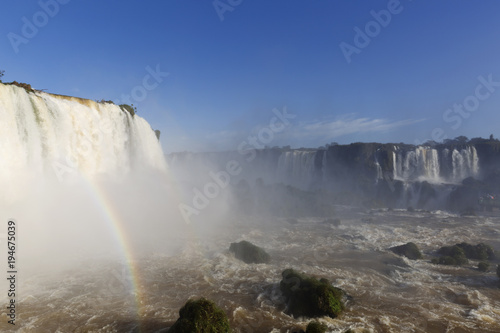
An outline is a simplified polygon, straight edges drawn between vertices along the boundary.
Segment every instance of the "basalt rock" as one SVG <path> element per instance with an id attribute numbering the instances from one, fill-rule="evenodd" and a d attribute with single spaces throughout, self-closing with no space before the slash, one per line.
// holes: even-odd
<path id="1" fill-rule="evenodd" d="M 408 258 L 413 260 L 420 259 L 423 257 L 418 247 L 415 243 L 411 242 L 408 243 L 403 245 L 402 245 L 389 248 L 391 251 L 398 255 L 407 257 Z"/>
<path id="2" fill-rule="evenodd" d="M 238 243 L 231 243 L 229 250 L 230 252 L 234 253 L 235 257 L 249 264 L 252 263 L 267 263 L 270 261 L 270 257 L 268 253 L 267 253 L 261 248 L 247 241 L 242 241 Z"/>

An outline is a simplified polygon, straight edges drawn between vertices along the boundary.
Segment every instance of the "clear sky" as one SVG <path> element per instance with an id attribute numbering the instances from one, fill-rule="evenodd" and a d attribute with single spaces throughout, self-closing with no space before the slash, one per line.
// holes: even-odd
<path id="1" fill-rule="evenodd" d="M 6 71 L 4 81 L 17 80 L 54 93 L 123 102 L 130 96 L 140 115 L 162 132 L 161 142 L 165 152 L 220 150 L 235 149 L 250 136 L 267 135 L 265 142 L 268 146 L 317 147 L 330 142 L 347 143 L 362 141 L 418 143 L 431 139 L 500 135 L 500 2 L 496 0 L 473 1 L 431 0 L 372 1 L 290 0 L 218 0 L 214 1 L 174 0 L 167 1 L 26 0 L 2 2 L 0 14 L 0 68 Z M 282 113 L 284 108 L 295 117 L 269 135 L 275 108 Z"/>

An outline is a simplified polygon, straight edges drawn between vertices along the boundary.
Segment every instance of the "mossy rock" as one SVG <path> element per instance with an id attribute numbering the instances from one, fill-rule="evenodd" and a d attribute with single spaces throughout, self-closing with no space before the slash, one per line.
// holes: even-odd
<path id="1" fill-rule="evenodd" d="M 487 272 L 489 269 L 490 268 L 490 264 L 487 262 L 479 262 L 478 265 L 478 270 L 482 272 Z"/>
<path id="2" fill-rule="evenodd" d="M 331 225 L 337 227 L 341 225 L 341 220 L 339 218 L 336 218 L 332 219 L 327 219 L 323 221 L 323 224 L 326 224 Z"/>
<path id="3" fill-rule="evenodd" d="M 327 325 L 324 324 L 316 321 L 311 321 L 307 326 L 305 333 L 324 333 L 326 332 L 328 328 Z"/>
<path id="4" fill-rule="evenodd" d="M 190 300 L 180 309 L 179 313 L 180 317 L 168 331 L 170 333 L 209 333 L 230 332 L 230 328 L 227 316 L 224 311 L 219 308 L 211 301 L 204 298 L 201 298 L 197 300 Z"/>
<path id="5" fill-rule="evenodd" d="M 474 245 L 463 242 L 464 243 L 456 244 L 456 245 L 464 250 L 465 255 L 468 259 L 481 260 L 491 260 L 495 259 L 495 254 L 493 249 L 491 246 L 484 243 L 480 243 L 476 245 Z"/>
<path id="6" fill-rule="evenodd" d="M 424 258 L 423 257 L 418 247 L 415 243 L 411 242 L 409 242 L 409 243 L 389 248 L 389 250 L 390 250 L 396 254 L 402 256 L 404 256 L 412 260 L 420 259 Z"/>
<path id="7" fill-rule="evenodd" d="M 283 278 L 280 283 L 280 289 L 284 296 L 287 302 L 287 313 L 297 317 L 301 316 L 314 317 L 329 316 L 333 318 L 337 317 L 345 307 L 342 301 L 343 293 L 341 289 L 332 286 L 327 279 L 316 280 L 317 279 L 298 272 L 292 269 L 287 269 L 281 273 Z"/>
<path id="8" fill-rule="evenodd" d="M 432 263 L 443 265 L 453 265 L 460 266 L 468 263 L 468 260 L 463 249 L 456 245 L 452 246 L 446 246 L 439 249 L 438 252 L 441 256 L 440 258 L 432 260 Z"/>
<path id="9" fill-rule="evenodd" d="M 268 253 L 267 253 L 261 248 L 247 241 L 242 241 L 238 243 L 231 243 L 229 249 L 230 252 L 234 253 L 235 257 L 247 263 L 267 263 L 270 261 L 270 257 Z"/>

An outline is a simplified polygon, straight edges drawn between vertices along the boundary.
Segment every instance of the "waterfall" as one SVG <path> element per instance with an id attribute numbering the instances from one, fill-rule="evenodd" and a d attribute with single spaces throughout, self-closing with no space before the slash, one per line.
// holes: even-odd
<path id="1" fill-rule="evenodd" d="M 394 161 L 394 173 L 396 179 L 405 180 L 416 180 L 439 181 L 440 169 L 438 150 L 425 147 L 418 147 L 413 150 L 405 151 L 407 152 L 400 151 L 393 153 Z"/>
<path id="2" fill-rule="evenodd" d="M 395 178 L 400 180 L 407 181 L 423 180 L 434 183 L 441 182 L 447 182 L 458 183 L 469 176 L 476 177 L 479 173 L 479 161 L 476 150 L 473 146 L 469 146 L 459 149 L 455 148 L 451 150 L 446 148 L 441 150 L 420 146 L 410 150 L 404 151 L 396 147 L 393 153 L 393 170 Z"/>
<path id="3" fill-rule="evenodd" d="M 315 165 L 316 151 L 285 151 L 280 156 L 278 160 L 277 177 L 279 180 L 285 184 L 289 184 L 300 188 L 307 189 L 312 185 L 316 173 L 315 170 Z"/>
<path id="4" fill-rule="evenodd" d="M 382 168 L 379 162 L 377 157 L 377 153 L 375 153 L 375 165 L 377 174 L 376 179 L 377 183 L 379 181 L 377 180 L 383 179 L 383 173 Z"/>
<path id="5" fill-rule="evenodd" d="M 0 155 L 2 166 L 0 170 L 0 182 L 4 187 L 6 193 L 19 191 L 23 186 L 38 178 L 56 178 L 63 182 L 66 176 L 76 173 L 86 178 L 92 178 L 103 174 L 115 177 L 123 176 L 132 170 L 145 167 L 160 170 L 166 170 L 166 164 L 161 147 L 150 125 L 141 117 L 122 111 L 119 106 L 112 104 L 98 103 L 88 100 L 39 92 L 29 93 L 19 87 L 0 84 L 0 122 L 1 126 Z"/>
<path id="6" fill-rule="evenodd" d="M 474 177 L 478 175 L 479 170 L 478 163 L 478 158 L 476 150 L 472 145 L 468 147 L 460 150 L 454 149 L 451 154 L 452 158 L 451 158 L 453 170 L 452 174 L 454 181 L 458 182 L 470 176 Z"/>

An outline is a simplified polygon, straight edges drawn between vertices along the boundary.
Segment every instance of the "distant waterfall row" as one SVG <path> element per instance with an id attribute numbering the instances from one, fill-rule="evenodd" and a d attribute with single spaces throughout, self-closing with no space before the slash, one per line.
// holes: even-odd
<path id="1" fill-rule="evenodd" d="M 393 163 L 394 178 L 400 180 L 406 181 L 423 180 L 431 182 L 444 182 L 457 183 L 470 176 L 475 177 L 479 174 L 479 159 L 476 150 L 472 145 L 465 148 L 460 149 L 445 149 L 439 150 L 426 147 L 418 147 L 413 150 L 402 151 L 396 147 L 393 153 Z"/>
<path id="2" fill-rule="evenodd" d="M 444 149 L 440 150 L 421 146 L 410 149 L 402 149 L 396 146 L 391 150 L 392 158 L 392 165 L 387 166 L 387 161 L 382 157 L 377 156 L 377 152 L 374 153 L 375 164 L 374 177 L 380 179 L 389 174 L 394 179 L 404 181 L 427 181 L 431 183 L 458 183 L 470 176 L 475 177 L 479 176 L 479 159 L 476 150 L 472 145 L 459 149 Z M 331 183 L 343 180 L 338 178 L 343 174 L 336 171 L 346 168 L 345 161 L 335 161 L 335 157 L 327 156 L 332 153 L 327 150 L 296 150 L 292 151 L 284 151 L 279 155 L 275 181 L 306 189 L 330 187 Z M 356 177 L 356 166 L 363 170 L 362 166 L 357 165 L 351 169 L 354 174 L 346 176 Z M 359 163 L 365 163 L 362 159 L 358 157 Z M 385 171 L 381 164 L 386 165 Z"/>
<path id="3" fill-rule="evenodd" d="M 246 180 L 252 184 L 259 178 L 267 184 L 281 183 L 306 190 L 323 189 L 335 190 L 340 189 L 348 190 L 360 185 L 365 186 L 378 183 L 382 179 L 408 182 L 425 181 L 432 183 L 459 183 L 467 177 L 478 177 L 480 171 L 478 154 L 474 146 L 432 148 L 421 146 L 398 146 L 387 144 L 358 143 L 358 144 L 333 146 L 326 149 L 298 149 L 294 150 L 274 148 L 254 151 L 250 154 L 240 152 L 200 153 L 177 153 L 169 156 L 171 170 L 182 176 L 189 175 L 185 181 L 194 182 L 196 177 L 200 183 L 210 181 L 209 173 L 225 169 L 227 161 L 236 160 L 242 167 L 242 172 L 231 181 Z M 252 156 L 250 160 L 245 157 Z"/>

